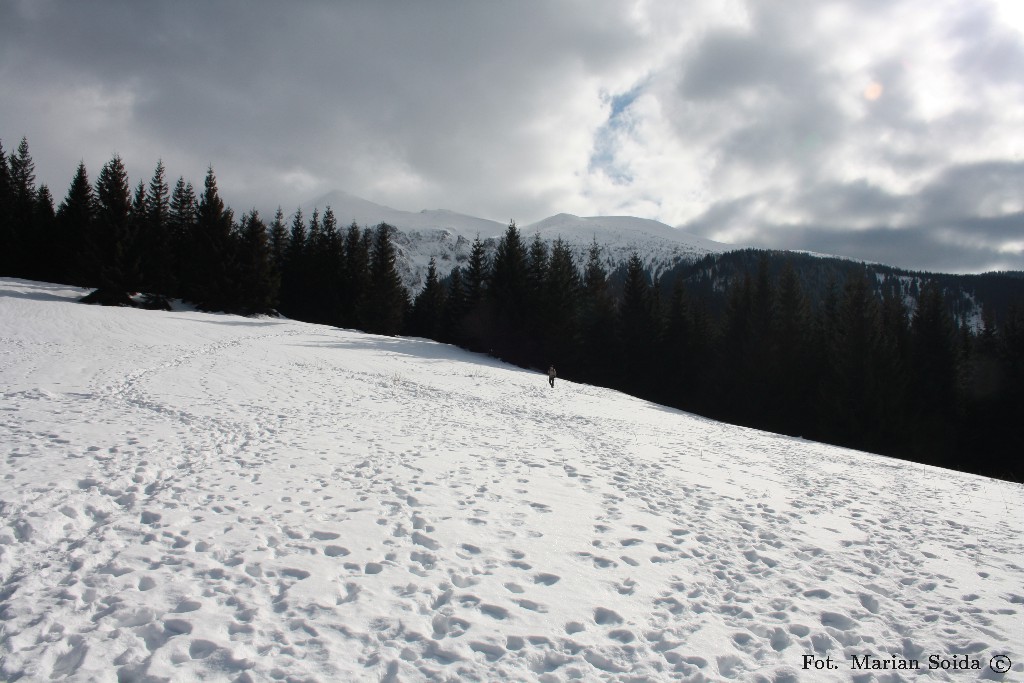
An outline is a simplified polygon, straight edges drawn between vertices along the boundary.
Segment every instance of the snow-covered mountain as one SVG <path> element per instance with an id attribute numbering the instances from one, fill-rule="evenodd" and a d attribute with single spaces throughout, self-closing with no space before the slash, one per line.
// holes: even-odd
<path id="1" fill-rule="evenodd" d="M 439 275 L 446 276 L 454 266 L 465 264 L 473 241 L 478 235 L 491 252 L 509 224 L 474 217 L 445 210 L 425 210 L 417 213 L 398 210 L 376 204 L 343 192 L 333 192 L 318 199 L 311 205 L 322 210 L 329 205 L 342 226 L 355 222 L 361 226 L 371 226 L 385 222 L 399 229 L 395 242 L 398 252 L 397 264 L 405 284 L 414 294 L 422 286 L 430 257 L 436 258 Z M 560 238 L 572 247 L 582 269 L 590 246 L 595 239 L 602 248 L 606 267 L 613 269 L 625 263 L 635 249 L 649 271 L 657 276 L 681 261 L 692 261 L 710 253 L 721 253 L 735 247 L 692 235 L 657 221 L 632 217 L 580 217 L 568 214 L 559 214 L 531 224 L 518 226 L 525 241 L 529 242 L 537 232 L 548 243 Z"/>
<path id="2" fill-rule="evenodd" d="M 904 674 L 856 669 L 858 663 L 922 666 L 907 676 L 931 681 L 1018 680 L 1024 673 L 1020 618 L 1024 607 L 1024 490 L 1021 486 L 722 424 L 602 389 L 524 371 L 488 358 L 420 339 L 386 338 L 287 320 L 88 306 L 76 303 L 85 290 L 0 278 L 0 680 L 139 681 L 722 681 L 897 681 Z"/>
<path id="3" fill-rule="evenodd" d="M 362 227 L 375 225 L 385 222 L 404 231 L 417 232 L 446 231 L 471 239 L 475 238 L 478 233 L 483 238 L 500 236 L 507 225 L 495 221 L 478 218 L 445 210 L 426 210 L 418 212 L 403 211 L 380 205 L 341 191 L 336 191 L 320 196 L 306 211 L 307 215 L 315 208 L 322 210 L 329 205 L 341 226 L 346 226 L 354 221 Z"/>

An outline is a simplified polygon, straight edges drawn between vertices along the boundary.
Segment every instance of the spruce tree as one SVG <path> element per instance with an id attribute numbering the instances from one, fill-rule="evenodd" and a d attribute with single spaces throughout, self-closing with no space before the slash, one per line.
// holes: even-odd
<path id="1" fill-rule="evenodd" d="M 242 217 L 240 232 L 239 255 L 240 311 L 247 315 L 273 313 L 278 302 L 279 281 L 274 263 L 267 227 L 261 219 L 257 210 L 253 209 Z"/>
<path id="2" fill-rule="evenodd" d="M 146 307 L 167 310 L 170 306 L 167 297 L 171 296 L 176 288 L 174 284 L 174 266 L 170 228 L 170 191 L 165 178 L 165 170 L 162 160 L 159 159 L 145 194 L 143 230 L 140 240 L 142 247 L 143 260 L 144 288 L 146 292 Z"/>
<path id="3" fill-rule="evenodd" d="M 844 288 L 833 335 L 829 345 L 829 381 L 825 388 L 822 403 L 828 411 L 827 423 L 835 443 L 852 447 L 876 450 L 883 439 L 880 433 L 879 409 L 876 399 L 879 392 L 884 390 L 885 378 L 880 376 L 877 362 L 880 339 L 880 320 L 878 303 L 863 272 L 849 276 Z"/>
<path id="4" fill-rule="evenodd" d="M 325 246 L 329 251 L 333 251 L 337 248 L 340 237 L 339 234 L 337 220 L 330 205 L 326 205 L 321 223 L 322 234 Z"/>
<path id="5" fill-rule="evenodd" d="M 584 270 L 581 317 L 582 353 L 582 376 L 589 381 L 605 385 L 613 381 L 615 348 L 615 334 L 617 323 L 614 303 L 608 288 L 608 276 L 602 260 L 602 250 L 595 238 L 589 248 L 587 263 Z"/>
<path id="6" fill-rule="evenodd" d="M 16 235 L 11 216 L 13 200 L 13 188 L 7 156 L 0 140 L 0 276 L 7 275 L 13 275 L 16 267 Z"/>
<path id="7" fill-rule="evenodd" d="M 370 288 L 370 253 L 369 244 L 366 238 L 373 231 L 360 229 L 354 220 L 347 229 L 344 241 L 344 267 L 342 275 L 340 325 L 361 328 L 365 325 L 363 317 L 366 299 Z"/>
<path id="8" fill-rule="evenodd" d="M 716 413 L 728 420 L 743 423 L 749 420 L 753 412 L 746 389 L 747 377 L 744 363 L 752 333 L 754 281 L 746 270 L 742 277 L 730 284 L 722 324 L 721 337 L 716 356 L 716 373 L 720 380 L 714 384 Z"/>
<path id="9" fill-rule="evenodd" d="M 305 311 L 303 319 L 313 322 L 322 323 L 326 322 L 326 309 L 324 293 L 323 276 L 321 265 L 325 260 L 325 253 L 322 235 L 319 209 L 315 207 L 307 227 L 307 235 L 304 262 L 304 274 L 306 295 L 303 300 Z"/>
<path id="10" fill-rule="evenodd" d="M 129 285 L 130 290 L 148 293 L 152 292 L 151 281 L 146 270 L 148 266 L 148 227 L 148 213 L 146 203 L 146 190 L 144 182 L 140 179 L 135 188 L 130 206 L 129 216 L 130 232 L 133 237 L 128 255 L 129 260 L 133 265 L 132 271 L 133 278 Z"/>
<path id="11" fill-rule="evenodd" d="M 693 396 L 698 392 L 695 384 L 697 361 L 696 353 L 697 349 L 694 318 L 691 302 L 682 279 L 680 278 L 675 281 L 667 309 L 663 339 L 663 348 L 659 354 L 662 359 L 663 372 L 660 373 L 662 381 L 660 388 L 664 400 L 672 405 L 691 408 Z"/>
<path id="12" fill-rule="evenodd" d="M 544 310 L 547 292 L 545 287 L 548 274 L 549 258 L 548 246 L 541 237 L 539 232 L 535 232 L 527 252 L 526 267 L 526 299 L 525 304 L 527 319 L 527 329 L 531 337 L 540 340 L 545 333 L 545 327 L 547 316 Z"/>
<path id="13" fill-rule="evenodd" d="M 33 207 L 33 232 L 29 244 L 30 251 L 34 267 L 32 278 L 50 282 L 58 282 L 62 281 L 60 273 L 57 269 L 58 248 L 56 244 L 57 235 L 54 202 L 52 195 L 48 187 L 44 184 L 38 187 Z"/>
<path id="14" fill-rule="evenodd" d="M 55 241 L 57 268 L 63 275 L 62 282 L 80 286 L 95 285 L 97 281 L 97 271 L 93 263 L 86 263 L 96 256 L 88 251 L 95 209 L 95 199 L 84 162 L 80 162 L 69 188 L 66 196 L 57 211 L 56 222 L 57 237 Z"/>
<path id="15" fill-rule="evenodd" d="M 814 379 L 808 372 L 808 356 L 810 352 L 811 311 L 792 260 L 788 260 L 783 264 L 771 310 L 769 329 L 770 336 L 768 378 L 771 388 L 767 409 L 768 426 L 788 434 L 798 434 L 806 432 L 811 421 L 812 405 L 808 397 L 814 394 L 807 389 Z"/>
<path id="16" fill-rule="evenodd" d="M 131 197 L 127 174 L 120 156 L 115 155 L 101 170 L 96 183 L 96 211 L 89 252 L 96 258 L 96 289 L 84 301 L 106 305 L 132 305 L 129 294 L 137 280 L 135 264 L 132 259 L 134 249 L 131 219 Z"/>
<path id="17" fill-rule="evenodd" d="M 474 240 L 464 273 L 465 295 L 464 315 L 459 326 L 465 344 L 471 351 L 487 351 L 492 329 L 492 308 L 487 296 L 487 289 L 491 271 L 491 265 L 485 247 L 478 234 Z"/>
<path id="18" fill-rule="evenodd" d="M 30 155 L 27 139 L 23 137 L 15 154 L 11 155 L 8 161 L 11 191 L 8 219 L 9 224 L 12 273 L 20 277 L 32 278 L 36 276 L 37 264 L 34 252 L 38 240 L 34 232 L 33 217 L 35 211 L 36 195 L 34 162 Z"/>
<path id="19" fill-rule="evenodd" d="M 216 178 L 212 165 L 208 169 L 204 184 L 204 190 L 197 209 L 195 251 L 193 255 L 196 265 L 190 285 L 189 299 L 203 310 L 232 312 L 240 309 L 241 299 L 240 284 L 238 280 L 232 211 L 226 207 L 218 192 Z"/>
<path id="20" fill-rule="evenodd" d="M 835 337 L 837 333 L 839 313 L 839 285 L 834 273 L 829 273 L 820 305 L 812 319 L 810 352 L 808 356 L 808 364 L 811 372 L 815 378 L 813 385 L 814 394 L 812 400 L 815 407 L 813 435 L 817 438 L 827 441 L 831 438 L 831 419 L 828 414 L 835 402 L 834 395 L 830 389 L 833 375 L 832 364 L 834 356 L 831 349 Z"/>
<path id="21" fill-rule="evenodd" d="M 750 333 L 743 356 L 739 360 L 746 375 L 748 400 L 753 418 L 757 420 L 758 425 L 767 428 L 773 427 L 768 415 L 778 403 L 775 393 L 775 365 L 773 361 L 772 317 L 775 301 L 775 293 L 770 271 L 768 256 L 767 252 L 761 252 L 758 261 L 758 268 L 754 284 L 750 326 Z"/>
<path id="22" fill-rule="evenodd" d="M 500 241 L 495 252 L 488 283 L 488 293 L 497 304 L 498 312 L 513 322 L 520 322 L 527 302 L 527 281 L 528 260 L 526 250 L 515 222 L 511 221 Z M 542 263 L 538 268 L 544 268 Z"/>
<path id="23" fill-rule="evenodd" d="M 441 340 L 444 321 L 445 290 L 438 278 L 435 260 L 432 256 L 429 262 L 425 285 L 415 299 L 413 306 L 412 319 L 410 326 L 411 334 L 437 340 Z"/>
<path id="24" fill-rule="evenodd" d="M 304 261 L 306 296 L 304 300 L 307 310 L 303 319 L 313 322 L 326 323 L 328 318 L 326 261 L 327 257 L 319 209 L 315 208 L 308 223 Z"/>
<path id="25" fill-rule="evenodd" d="M 315 256 L 322 248 L 322 240 L 320 214 L 318 208 L 314 208 L 313 214 L 310 219 L 307 231 L 307 248 L 311 256 Z"/>
<path id="26" fill-rule="evenodd" d="M 281 308 L 285 315 L 301 320 L 308 320 L 309 307 L 308 302 L 309 295 L 307 261 L 307 237 L 306 226 L 301 208 L 298 208 L 293 216 L 290 231 L 290 237 L 286 254 L 286 263 L 282 279 Z"/>
<path id="27" fill-rule="evenodd" d="M 773 398 L 767 406 L 771 428 L 789 434 L 797 435 L 808 433 L 813 420 L 813 405 L 810 398 L 816 393 L 808 389 L 813 385 L 814 377 L 808 371 L 808 359 L 810 352 L 811 315 L 809 305 L 791 260 L 784 264 L 779 280 L 770 321 L 770 380 Z"/>
<path id="28" fill-rule="evenodd" d="M 651 288 L 642 262 L 637 252 L 633 250 L 627 263 L 622 299 L 619 314 L 619 332 L 622 343 L 619 364 L 622 373 L 620 380 L 627 391 L 634 393 L 642 393 L 648 390 L 654 382 L 653 363 L 657 330 L 657 324 L 651 304 Z"/>
<path id="29" fill-rule="evenodd" d="M 474 240 L 466 269 L 466 275 L 465 280 L 467 301 L 472 307 L 482 303 L 486 290 L 486 284 L 490 275 L 490 265 L 483 242 L 478 234 Z"/>
<path id="30" fill-rule="evenodd" d="M 576 376 L 580 367 L 580 330 L 579 323 L 581 284 L 578 270 L 570 246 L 559 237 L 553 243 L 543 285 L 541 302 L 537 305 L 542 316 L 543 351 L 547 364 L 556 364 L 562 376 Z"/>
<path id="31" fill-rule="evenodd" d="M 370 267 L 370 288 L 365 316 L 367 330 L 374 333 L 392 336 L 397 334 L 402 330 L 407 298 L 395 265 L 395 250 L 392 241 L 393 228 L 385 223 L 380 223 L 375 232 Z"/>
<path id="32" fill-rule="evenodd" d="M 884 286 L 880 310 L 880 332 L 876 364 L 880 376 L 885 378 L 885 391 L 876 396 L 880 428 L 886 447 L 892 451 L 905 454 L 907 447 L 909 388 L 909 326 L 907 312 L 897 282 L 895 286 Z"/>
<path id="33" fill-rule="evenodd" d="M 1010 305 L 1004 322 L 1001 328 L 997 343 L 1001 374 L 1004 378 L 999 396 L 1000 405 L 996 412 L 1000 416 L 998 438 L 999 447 L 992 459 L 999 458 L 993 469 L 1001 475 L 1018 482 L 1024 481 L 1024 464 L 1019 456 L 1019 416 L 1024 415 L 1024 301 L 1015 301 Z"/>
<path id="34" fill-rule="evenodd" d="M 442 334 L 442 341 L 463 346 L 467 345 L 462 325 L 467 309 L 467 300 L 461 268 L 457 266 L 451 272 L 448 279 L 448 284 L 444 306 L 444 320 Z"/>
<path id="35" fill-rule="evenodd" d="M 269 229 L 269 245 L 274 276 L 278 286 L 276 306 L 283 307 L 285 284 L 285 276 L 290 237 L 288 230 L 285 225 L 283 210 L 278 206 L 274 219 Z"/>
<path id="36" fill-rule="evenodd" d="M 342 272 L 344 268 L 343 244 L 338 231 L 337 222 L 331 207 L 327 206 L 320 222 L 319 239 L 320 245 L 313 257 L 311 267 L 314 280 L 314 290 L 319 303 L 319 314 L 317 320 L 325 324 L 338 325 L 341 321 L 341 302 Z"/>
<path id="37" fill-rule="evenodd" d="M 171 246 L 171 260 L 174 265 L 172 281 L 174 288 L 171 294 L 176 297 L 187 298 L 192 289 L 190 282 L 194 276 L 195 270 L 193 257 L 197 248 L 197 200 L 192 184 L 180 176 L 171 195 L 169 206 L 168 227 Z"/>
<path id="38" fill-rule="evenodd" d="M 527 269 L 528 263 L 526 250 L 515 222 L 511 221 L 496 249 L 487 286 L 487 295 L 494 312 L 494 323 L 488 346 L 501 357 L 520 364 L 544 362 L 539 359 L 531 359 L 524 348 L 528 346 L 527 314 L 528 300 Z"/>
<path id="39" fill-rule="evenodd" d="M 274 219 L 269 229 L 270 237 L 270 247 L 272 256 L 272 260 L 279 277 L 280 277 L 284 270 L 286 262 L 286 256 L 289 244 L 289 234 L 284 222 L 284 217 L 282 209 L 278 206 Z"/>
<path id="40" fill-rule="evenodd" d="M 927 459 L 934 464 L 949 466 L 953 443 L 951 426 L 957 417 L 957 355 L 955 347 L 955 328 L 947 312 L 941 289 L 933 280 L 923 285 L 911 323 L 911 389 L 914 407 L 911 452 L 914 457 Z"/>

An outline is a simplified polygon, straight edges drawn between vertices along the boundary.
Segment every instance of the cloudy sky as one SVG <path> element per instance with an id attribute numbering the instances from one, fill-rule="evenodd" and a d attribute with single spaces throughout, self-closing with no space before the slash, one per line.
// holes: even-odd
<path id="1" fill-rule="evenodd" d="M 93 177 L 115 152 L 123 157 L 133 180 L 148 179 L 160 158 L 170 173 L 200 183 L 212 163 L 222 194 L 235 211 L 284 207 L 286 213 L 336 189 L 400 209 L 442 208 L 523 225 L 559 212 L 650 217 L 713 239 L 745 245 L 826 252 L 920 269 L 960 272 L 1024 268 L 1024 3 L 1019 0 L 590 0 L 491 2 L 181 2 L 0 0 L 0 139 L 8 152 L 26 135 L 40 180 L 61 200 L 80 159 Z"/>

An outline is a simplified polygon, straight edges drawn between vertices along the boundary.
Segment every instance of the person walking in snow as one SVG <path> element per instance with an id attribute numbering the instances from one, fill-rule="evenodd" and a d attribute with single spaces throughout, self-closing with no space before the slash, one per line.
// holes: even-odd
<path id="1" fill-rule="evenodd" d="M 557 374 L 555 369 L 553 365 L 551 365 L 548 371 L 549 383 L 552 388 L 554 387 L 555 378 Z"/>

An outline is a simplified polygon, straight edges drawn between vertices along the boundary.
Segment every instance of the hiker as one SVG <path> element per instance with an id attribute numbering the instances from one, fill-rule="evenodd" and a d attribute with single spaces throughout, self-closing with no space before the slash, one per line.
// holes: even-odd
<path id="1" fill-rule="evenodd" d="M 555 378 L 557 374 L 555 369 L 553 365 L 549 367 L 548 373 L 549 383 L 552 388 L 554 387 Z"/>

